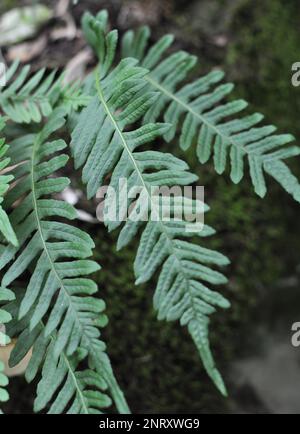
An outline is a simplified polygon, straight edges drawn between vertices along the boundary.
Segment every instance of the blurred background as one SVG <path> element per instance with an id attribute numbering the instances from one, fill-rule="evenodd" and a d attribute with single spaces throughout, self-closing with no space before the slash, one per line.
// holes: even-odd
<path id="1" fill-rule="evenodd" d="M 204 371 L 188 334 L 176 324 L 158 323 L 152 308 L 153 283 L 135 287 L 132 266 L 135 249 L 133 245 L 117 254 L 114 245 L 116 235 L 111 235 L 91 218 L 81 224 L 82 228 L 90 232 L 97 242 L 95 257 L 104 268 L 96 277 L 107 305 L 110 322 L 104 334 L 115 371 L 133 412 L 140 413 L 300 413 L 300 350 L 291 345 L 291 325 L 300 320 L 300 207 L 273 182 L 269 182 L 269 194 L 264 201 L 255 195 L 247 177 L 238 187 L 232 184 L 227 175 L 222 177 L 216 175 L 212 165 L 200 166 L 193 151 L 185 156 L 206 190 L 206 202 L 212 207 L 206 221 L 218 230 L 217 235 L 204 244 L 208 247 L 216 248 L 231 258 L 232 264 L 228 269 L 229 284 L 223 288 L 223 293 L 232 303 L 232 310 L 214 315 L 211 326 L 211 341 L 216 360 L 231 393 L 227 400 L 219 396 Z M 218 66 L 226 70 L 227 80 L 237 83 L 233 97 L 242 97 L 249 101 L 251 112 L 260 111 L 265 115 L 267 123 L 275 124 L 280 132 L 293 133 L 300 143 L 300 90 L 291 85 L 291 67 L 294 62 L 300 61 L 300 0 L 172 0 L 140 0 L 78 1 L 73 4 L 72 0 L 34 1 L 1 0 L 0 10 L 2 14 L 24 5 L 46 5 L 38 25 L 25 40 L 17 31 L 19 26 L 15 26 L 14 37 L 1 44 L 5 35 L 0 29 L 0 41 L 7 64 L 18 58 L 33 65 L 33 71 L 41 67 L 62 69 L 66 67 L 73 73 L 93 65 L 93 60 L 86 49 L 80 30 L 80 17 L 85 10 L 96 12 L 103 8 L 109 9 L 112 24 L 122 33 L 129 28 L 146 24 L 151 25 L 153 41 L 168 32 L 176 35 L 176 48 L 187 50 L 200 58 L 195 73 L 195 78 Z M 20 377 L 11 380 L 10 389 L 11 399 L 4 410 L 9 413 L 31 413 L 34 387 Z M 80 199 L 80 208 L 88 215 L 95 213 L 95 205 Z M 290 166 L 300 179 L 299 159 Z M 74 188 L 80 192 L 81 187 L 74 178 Z M 165 148 L 172 149 L 172 143 Z"/>

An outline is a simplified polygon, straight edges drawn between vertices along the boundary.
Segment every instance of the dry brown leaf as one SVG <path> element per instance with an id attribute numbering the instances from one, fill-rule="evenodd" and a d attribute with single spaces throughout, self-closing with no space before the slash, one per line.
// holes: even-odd
<path id="1" fill-rule="evenodd" d="M 2 345 L 0 348 L 0 360 L 4 362 L 5 368 L 4 372 L 7 377 L 14 377 L 23 375 L 25 372 L 32 356 L 32 349 L 30 350 L 24 358 L 19 364 L 12 368 L 10 368 L 8 364 L 11 353 L 14 348 L 16 344 L 16 340 L 14 338 L 11 343 L 8 345 L 3 347 Z"/>
<path id="2" fill-rule="evenodd" d="M 67 14 L 69 8 L 70 2 L 70 0 L 59 0 L 59 1 L 56 6 L 55 11 L 55 15 L 58 17 L 62 17 L 66 14 Z"/>
<path id="3" fill-rule="evenodd" d="M 50 35 L 52 40 L 56 41 L 62 39 L 72 40 L 80 36 L 81 32 L 76 27 L 75 23 L 71 17 L 69 17 L 65 19 L 66 25 L 65 27 L 57 28 L 52 31 Z"/>
<path id="4" fill-rule="evenodd" d="M 122 5 L 118 18 L 118 22 L 121 27 L 129 27 L 133 25 L 139 25 L 144 24 L 153 25 L 158 22 L 163 12 L 164 6 L 162 1 L 151 1 L 141 2 L 138 0 L 133 0 L 131 1 L 124 2 L 124 5 Z"/>
<path id="5" fill-rule="evenodd" d="M 47 38 L 43 35 L 34 41 L 26 43 L 19 44 L 10 48 L 7 55 L 8 60 L 12 62 L 13 61 L 18 60 L 23 63 L 28 63 L 33 59 L 41 54 L 47 45 Z"/>
<path id="6" fill-rule="evenodd" d="M 64 81 L 67 84 L 79 80 L 84 79 L 88 63 L 94 58 L 92 52 L 88 47 L 78 53 L 74 58 L 70 60 L 66 66 L 65 70 L 65 74 Z"/>

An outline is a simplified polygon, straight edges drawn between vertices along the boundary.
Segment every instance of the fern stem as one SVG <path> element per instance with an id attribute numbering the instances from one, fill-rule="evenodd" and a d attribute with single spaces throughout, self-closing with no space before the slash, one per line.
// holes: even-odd
<path id="1" fill-rule="evenodd" d="M 84 331 L 82 327 L 80 319 L 78 316 L 77 311 L 73 306 L 71 298 L 55 266 L 55 264 L 48 249 L 40 222 L 40 218 L 38 209 L 38 205 L 37 201 L 35 184 L 34 175 L 36 164 L 35 160 L 36 156 L 36 152 L 40 144 L 40 134 L 38 134 L 34 143 L 33 148 L 31 162 L 31 184 L 33 203 L 33 207 L 36 220 L 37 228 L 44 250 L 46 254 L 52 270 L 56 278 L 59 283 L 61 289 L 63 289 L 66 296 L 68 297 L 70 306 L 71 306 L 74 313 L 77 318 L 81 328 Z"/>
<path id="2" fill-rule="evenodd" d="M 77 380 L 73 370 L 71 366 L 68 358 L 65 353 L 64 351 L 63 353 L 63 357 L 66 364 L 68 370 L 74 383 L 76 389 L 81 402 L 82 402 L 82 407 L 84 411 L 84 414 L 89 414 L 89 412 L 87 404 L 80 386 Z M 54 341 L 54 337 L 51 335 L 50 339 L 53 341 Z"/>

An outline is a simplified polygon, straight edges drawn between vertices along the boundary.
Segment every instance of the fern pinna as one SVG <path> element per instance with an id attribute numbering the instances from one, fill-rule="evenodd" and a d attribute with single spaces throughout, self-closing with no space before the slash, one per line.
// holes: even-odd
<path id="1" fill-rule="evenodd" d="M 4 326 L 12 320 L 12 315 L 2 306 L 15 299 L 13 292 L 7 289 L 0 287 L 0 327 L 1 325 L 0 332 L 0 347 L 9 344 L 10 340 L 6 333 Z M 2 413 L 1 408 L 1 403 L 8 401 L 9 397 L 7 390 L 5 388 L 8 384 L 8 379 L 4 372 L 4 367 L 5 369 L 4 363 L 0 360 L 0 414 Z"/>
<path id="2" fill-rule="evenodd" d="M 128 30 L 122 40 L 121 54 L 123 58 L 130 57 L 136 58 L 141 66 L 150 71 L 145 78 L 150 90 L 157 92 L 156 99 L 144 114 L 144 124 L 162 119 L 173 126 L 164 135 L 165 141 L 171 141 L 179 131 L 181 149 L 187 150 L 196 142 L 196 154 L 201 164 L 206 163 L 213 154 L 215 171 L 219 174 L 224 174 L 229 159 L 231 170 L 230 178 L 235 183 L 239 183 L 245 174 L 245 158 L 249 163 L 251 180 L 255 191 L 260 197 L 265 197 L 267 190 L 265 175 L 267 174 L 274 178 L 296 201 L 300 202 L 300 187 L 298 181 L 283 160 L 300 155 L 300 148 L 296 146 L 286 146 L 295 139 L 291 134 L 275 134 L 276 126 L 259 126 L 264 116 L 259 113 L 237 118 L 235 116 L 244 110 L 248 104 L 245 100 L 224 101 L 234 88 L 233 84 L 219 84 L 225 75 L 222 71 L 216 70 L 201 78 L 185 85 L 189 74 L 197 63 L 197 58 L 183 51 L 167 54 L 175 38 L 171 35 L 166 35 L 149 48 L 150 30 L 146 25 L 136 31 Z M 87 13 L 83 20 L 83 28 L 86 38 L 99 57 L 100 48 L 104 43 L 108 15 L 104 12 L 93 17 Z"/>
<path id="3" fill-rule="evenodd" d="M 105 379 L 105 370 L 100 372 L 87 368 L 78 370 L 78 365 L 88 357 L 87 351 L 80 347 L 71 357 L 63 350 L 56 356 L 57 333 L 53 331 L 49 336 L 42 321 L 32 330 L 29 325 L 31 316 L 33 312 L 29 311 L 27 315 L 19 322 L 9 323 L 8 330 L 11 335 L 19 336 L 17 343 L 12 353 L 10 362 L 13 366 L 19 363 L 33 345 L 33 352 L 26 373 L 26 379 L 30 382 L 39 374 L 39 368 L 42 368 L 42 378 L 38 384 L 37 395 L 34 405 L 35 412 L 48 408 L 50 414 L 66 413 L 71 414 L 88 414 L 101 412 L 111 405 L 112 401 L 108 394 L 108 383 Z M 14 318 L 18 314 L 22 291 L 18 291 L 18 300 L 9 304 L 6 308 Z M 107 362 L 103 356 L 103 364 Z"/>
<path id="4" fill-rule="evenodd" d="M 29 65 L 23 67 L 18 72 L 19 62 L 15 61 L 8 70 L 6 76 L 7 85 L 2 91 L 0 95 L 0 106 L 4 113 L 12 120 L 17 123 L 23 123 L 40 122 L 43 116 L 46 117 L 50 115 L 53 107 L 60 95 L 60 88 L 59 84 L 55 79 L 55 70 L 45 78 L 46 73 L 45 69 L 39 70 L 30 78 L 31 69 Z"/>
<path id="5" fill-rule="evenodd" d="M 0 362 L 0 403 L 2 403 L 8 401 L 9 397 L 8 393 L 5 388 L 8 384 L 8 380 L 7 376 L 3 373 L 4 369 L 4 364 L 1 360 Z M 0 414 L 2 414 L 2 411 L 0 407 Z"/>
<path id="6" fill-rule="evenodd" d="M 18 243 L 17 239 L 6 212 L 5 211 L 2 206 L 4 196 L 7 191 L 9 187 L 9 183 L 13 180 L 13 176 L 4 172 L 7 169 L 10 162 L 10 159 L 6 156 L 9 146 L 5 144 L 5 139 L 0 137 L 0 233 L 5 237 L 6 241 L 11 243 L 16 246 Z M 0 133 L 4 128 L 5 124 L 4 119 L 0 116 Z"/>
<path id="7" fill-rule="evenodd" d="M 77 216 L 73 207 L 59 200 L 48 198 L 49 195 L 60 193 L 70 182 L 67 178 L 52 176 L 59 170 L 65 167 L 68 157 L 60 152 L 68 145 L 62 140 L 55 140 L 50 137 L 65 124 L 65 111 L 59 109 L 54 111 L 40 132 L 23 137 L 11 143 L 10 154 L 15 164 L 14 174 L 16 183 L 6 196 L 5 201 L 7 209 L 17 201 L 23 198 L 11 214 L 11 220 L 19 241 L 19 246 L 1 246 L 0 269 L 5 269 L 1 284 L 2 288 L 9 288 L 27 269 L 31 270 L 31 277 L 27 288 L 19 306 L 18 319 L 22 320 L 30 312 L 30 321 L 18 339 L 23 357 L 33 344 L 34 349 L 32 362 L 35 366 L 41 364 L 46 353 L 45 367 L 39 389 L 43 391 L 43 384 L 47 383 L 49 390 L 42 404 L 38 394 L 36 405 L 37 410 L 45 407 L 49 399 L 62 387 L 50 410 L 56 412 L 65 410 L 74 398 L 70 411 L 78 408 L 78 390 L 74 388 L 74 372 L 77 366 L 74 360 L 74 355 L 79 349 L 85 353 L 89 366 L 96 370 L 93 386 L 106 383 L 115 402 L 121 412 L 129 411 L 114 377 L 105 350 L 105 345 L 100 338 L 100 329 L 107 324 L 107 317 L 103 314 L 104 302 L 93 297 L 98 287 L 86 276 L 98 270 L 99 265 L 88 259 L 91 255 L 94 244 L 89 235 L 77 228 L 60 221 L 60 217 L 71 220 Z M 86 393 L 86 405 L 79 408 L 84 412 L 91 407 L 92 412 L 99 406 L 93 404 L 99 393 L 99 404 L 102 393 L 97 391 Z M 89 377 L 87 372 L 87 379 L 78 380 L 80 390 Z M 70 370 L 65 371 L 70 357 Z M 31 367 L 27 377 L 33 377 Z M 41 321 L 45 325 L 41 333 Z M 104 400 L 105 406 L 109 402 Z"/>
<path id="8" fill-rule="evenodd" d="M 0 232 L 4 237 L 6 243 L 10 243 L 15 246 L 19 245 L 17 239 L 8 217 L 2 206 L 5 194 L 8 190 L 9 186 L 9 182 L 13 179 L 12 175 L 1 174 L 1 172 L 5 170 L 10 163 L 10 159 L 5 156 L 9 147 L 5 143 L 4 138 L 0 140 Z M 12 315 L 4 309 L 3 305 L 15 298 L 13 292 L 0 286 L 0 346 L 7 345 L 10 341 L 4 329 L 5 325 L 12 320 Z M 0 361 L 0 403 L 8 400 L 9 396 L 5 388 L 8 384 L 8 380 L 4 373 L 4 363 Z M 5 124 L 4 119 L 0 116 L 0 132 L 4 129 Z"/>
<path id="9" fill-rule="evenodd" d="M 142 235 L 134 266 L 137 283 L 146 282 L 159 272 L 158 284 L 154 296 L 154 304 L 160 319 L 179 320 L 182 325 L 187 327 L 196 345 L 208 373 L 221 392 L 226 395 L 226 389 L 212 357 L 210 349 L 208 335 L 209 315 L 215 311 L 215 306 L 226 308 L 230 305 L 221 295 L 210 290 L 206 285 L 226 283 L 226 277 L 209 267 L 229 264 L 227 258 L 220 254 L 183 240 L 183 238 L 194 235 L 186 230 L 187 223 L 176 218 L 178 203 L 184 201 L 183 197 L 176 198 L 172 204 L 170 221 L 165 221 L 159 214 L 157 207 L 157 200 L 151 196 L 151 186 L 161 186 L 188 185 L 196 181 L 197 177 L 189 172 L 185 163 L 169 154 L 156 151 L 143 151 L 142 146 L 153 141 L 167 132 L 171 126 L 166 124 L 148 123 L 137 129 L 129 128 L 142 117 L 156 100 L 157 94 L 145 90 L 147 70 L 136 66 L 137 61 L 129 58 L 122 60 L 117 67 L 109 71 L 109 67 L 113 61 L 116 44 L 116 31 L 108 34 L 102 47 L 99 48 L 99 55 L 102 61 L 95 75 L 95 94 L 87 108 L 82 111 L 77 125 L 72 134 L 71 147 L 77 169 L 82 166 L 83 180 L 87 185 L 88 197 L 95 196 L 106 176 L 111 173 L 110 187 L 120 194 L 119 179 L 128 179 L 128 187 L 142 187 L 147 196 L 146 201 L 142 196 L 135 202 L 130 200 L 128 206 L 134 206 L 119 236 L 118 248 L 125 246 L 136 236 L 142 223 L 141 219 L 136 220 L 132 218 L 132 212 L 139 210 L 144 216 L 146 204 L 157 217 L 147 223 Z M 113 220 L 108 217 L 105 222 L 109 230 L 119 227 L 122 219 Z M 201 237 L 213 234 L 213 229 L 206 227 L 196 234 Z M 127 214 L 128 209 L 122 204 L 122 218 Z M 110 208 L 110 195 L 106 199 L 106 206 Z"/>
<path id="10" fill-rule="evenodd" d="M 57 72 L 54 70 L 49 73 L 44 69 L 39 70 L 31 76 L 31 68 L 29 64 L 19 69 L 19 62 L 15 61 L 8 69 L 6 75 L 7 84 L 2 90 L 0 94 L 0 108 L 12 122 L 23 124 L 40 123 L 43 118 L 47 118 L 52 113 L 55 108 L 62 106 L 67 113 L 79 109 L 79 107 L 86 105 L 89 99 L 82 94 L 80 84 L 75 82 L 67 85 L 64 81 L 64 73 L 57 77 Z"/>

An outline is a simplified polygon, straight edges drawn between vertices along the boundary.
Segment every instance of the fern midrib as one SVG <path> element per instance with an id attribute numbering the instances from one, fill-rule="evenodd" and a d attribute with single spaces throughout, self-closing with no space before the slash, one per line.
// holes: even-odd
<path id="1" fill-rule="evenodd" d="M 190 105 L 183 101 L 178 97 L 167 89 L 162 85 L 155 80 L 149 74 L 144 77 L 152 86 L 157 88 L 161 92 L 166 95 L 169 99 L 184 107 L 185 111 L 190 113 L 201 121 L 202 124 L 204 124 L 211 129 L 215 131 L 216 135 L 221 136 L 225 142 L 230 143 L 238 149 L 242 149 L 246 154 L 250 155 L 254 155 L 261 158 L 263 157 L 261 154 L 254 151 L 249 151 L 248 147 L 241 145 L 237 144 L 231 136 L 226 135 L 219 130 L 217 126 L 211 123 L 202 115 L 193 110 L 193 109 Z"/>
<path id="2" fill-rule="evenodd" d="M 140 169 L 134 157 L 133 152 L 131 152 L 130 148 L 127 144 L 123 133 L 113 115 L 104 97 L 100 82 L 100 79 L 98 71 L 96 71 L 96 85 L 97 91 L 99 98 L 105 109 L 112 123 L 120 138 L 125 150 L 126 150 L 139 177 L 143 186 L 147 193 L 152 207 L 153 205 L 155 210 L 157 206 L 153 203 L 153 199 L 151 194 L 150 194 L 148 185 L 143 178 L 143 174 Z M 161 228 L 161 232 L 165 235 L 169 246 L 169 250 L 171 254 L 179 264 L 179 267 L 184 278 L 186 283 L 188 292 L 192 301 L 192 307 L 196 317 L 197 317 L 197 313 L 194 302 L 195 298 L 190 288 L 189 279 L 184 271 L 182 263 L 180 258 L 177 253 L 177 249 L 173 246 L 173 238 L 170 237 L 161 219 L 159 219 L 158 222 Z"/>
<path id="3" fill-rule="evenodd" d="M 114 375 L 109 373 L 104 366 L 104 364 L 102 364 L 102 371 L 103 369 L 105 375 L 105 379 L 111 391 L 115 401 L 115 404 L 119 412 L 125 414 L 130 414 L 131 412 L 123 395 L 120 388 L 119 387 Z M 97 366 L 99 364 L 97 354 L 98 356 L 98 350 L 94 346 L 92 342 L 91 344 L 91 348 L 94 349 L 90 351 L 91 358 L 94 360 L 94 364 Z M 92 353 L 94 352 L 95 354 Z"/>
<path id="4" fill-rule="evenodd" d="M 75 385 L 78 394 L 79 394 L 83 407 L 85 414 L 89 414 L 89 410 L 87 404 L 80 386 L 79 385 L 75 374 L 72 369 L 69 361 L 64 352 L 63 355 L 63 356 L 68 369 L 71 374 L 71 376 Z"/>
<path id="5" fill-rule="evenodd" d="M 84 396 L 80 386 L 77 380 L 75 373 L 72 368 L 68 358 L 64 351 L 63 352 L 63 357 L 66 364 L 67 368 L 70 373 L 76 389 L 80 397 L 80 402 L 81 400 L 82 404 L 85 414 L 89 414 L 89 410 Z M 55 339 L 54 338 L 51 334 L 50 338 L 54 343 Z"/>
<path id="6" fill-rule="evenodd" d="M 38 232 L 43 246 L 43 248 L 46 254 L 52 270 L 54 273 L 56 278 L 60 285 L 61 289 L 63 289 L 69 300 L 69 304 L 74 312 L 77 318 L 81 328 L 84 333 L 84 329 L 78 316 L 78 311 L 74 308 L 71 297 L 68 293 L 60 276 L 57 270 L 54 262 L 49 251 L 48 250 L 43 231 L 41 226 L 38 208 L 34 176 L 35 165 L 36 153 L 38 147 L 40 143 L 40 134 L 38 134 L 36 139 L 33 145 L 33 149 L 31 161 L 31 184 L 33 203 L 34 211 L 37 227 Z"/>

